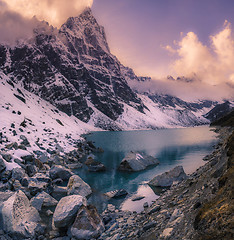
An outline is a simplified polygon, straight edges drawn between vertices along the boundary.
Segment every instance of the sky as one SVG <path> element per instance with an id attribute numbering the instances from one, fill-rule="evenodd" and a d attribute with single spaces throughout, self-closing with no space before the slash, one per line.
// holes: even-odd
<path id="1" fill-rule="evenodd" d="M 169 75 L 175 77 L 179 76 L 194 77 L 200 81 L 203 85 L 221 86 L 225 85 L 224 89 L 228 88 L 226 83 L 234 87 L 234 36 L 233 32 L 234 18 L 234 0 L 117 0 L 69 0 L 69 5 L 67 0 L 0 0 L 0 42 L 3 41 L 10 43 L 23 36 L 29 36 L 35 23 L 31 19 L 35 14 L 39 20 L 46 20 L 52 25 L 59 28 L 66 20 L 69 16 L 76 16 L 82 12 L 86 6 L 91 7 L 94 15 L 100 24 L 104 26 L 111 52 L 126 66 L 132 67 L 136 74 L 140 76 L 150 76 L 155 80 L 164 79 Z M 207 86 L 203 89 L 209 89 Z"/>
<path id="2" fill-rule="evenodd" d="M 207 47 L 212 54 L 214 54 L 214 50 L 211 37 L 221 32 L 230 22 L 230 29 L 234 22 L 234 0 L 138 0 L 94 0 L 92 7 L 94 14 L 101 24 L 105 26 L 107 36 L 111 51 L 125 64 L 133 68 L 138 75 L 148 75 L 154 77 L 161 77 L 170 74 L 174 76 L 182 74 L 182 71 L 178 68 L 182 66 L 174 66 L 175 62 L 182 52 L 177 52 L 172 50 L 182 48 L 186 43 L 182 46 L 179 45 L 190 31 L 195 35 L 189 35 L 191 46 L 195 36 L 201 44 Z M 184 69 L 184 62 L 189 61 L 185 57 L 181 64 Z"/>

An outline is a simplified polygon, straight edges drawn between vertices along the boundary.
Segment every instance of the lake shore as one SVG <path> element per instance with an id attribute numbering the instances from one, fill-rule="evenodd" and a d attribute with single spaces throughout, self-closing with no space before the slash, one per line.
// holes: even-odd
<path id="1" fill-rule="evenodd" d="M 227 156 L 228 150 L 233 142 L 230 138 L 232 131 L 228 128 L 217 128 L 220 140 L 211 154 L 206 157 L 207 163 L 190 175 L 188 179 L 172 187 L 164 193 L 149 207 L 139 214 L 128 212 L 120 212 L 111 208 L 103 213 L 104 219 L 112 218 L 112 225 L 103 233 L 99 239 L 107 239 L 111 240 L 116 239 L 174 239 L 213 239 L 217 238 L 222 239 L 230 239 L 232 233 L 230 225 L 231 212 L 229 208 L 223 211 L 223 209 L 230 200 L 227 193 L 219 205 L 217 202 L 221 191 L 227 192 L 221 183 L 223 178 L 227 178 L 229 183 L 234 174 L 225 176 L 229 170 L 230 160 L 231 156 Z M 223 222 L 220 223 L 221 218 Z"/>

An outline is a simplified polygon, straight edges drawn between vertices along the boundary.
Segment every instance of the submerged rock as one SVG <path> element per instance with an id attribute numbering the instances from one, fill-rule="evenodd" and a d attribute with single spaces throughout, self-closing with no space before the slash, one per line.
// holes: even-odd
<path id="1" fill-rule="evenodd" d="M 82 206 L 86 206 L 87 204 L 86 199 L 83 197 L 79 195 L 73 195 L 65 197 L 64 197 L 61 199 L 56 207 L 53 217 L 53 219 L 55 227 L 60 228 L 67 227 L 72 224 L 76 216 L 78 211 Z"/>
<path id="2" fill-rule="evenodd" d="M 125 189 L 121 189 L 119 190 L 111 191 L 104 194 L 105 195 L 110 198 L 117 198 L 122 197 L 127 195 L 128 193 Z"/>
<path id="3" fill-rule="evenodd" d="M 77 215 L 74 223 L 70 229 L 68 234 L 77 239 L 91 239 L 99 237 L 101 234 L 105 229 L 104 224 L 98 213 L 96 208 L 93 206 L 89 205 L 88 207 L 84 206 L 80 208 Z"/>
<path id="4" fill-rule="evenodd" d="M 166 172 L 162 174 L 158 175 L 151 180 L 148 184 L 151 186 L 158 187 L 170 187 L 173 183 L 174 182 L 179 182 L 186 179 L 187 177 L 182 166 L 178 166 L 167 172 Z"/>
<path id="5" fill-rule="evenodd" d="M 106 167 L 100 162 L 96 161 L 91 157 L 90 157 L 86 160 L 85 165 L 87 165 L 89 171 L 92 172 L 96 172 L 105 171 L 106 169 Z"/>
<path id="6" fill-rule="evenodd" d="M 78 195 L 82 195 L 80 196 L 86 197 L 92 193 L 91 187 L 85 182 L 77 175 L 74 175 L 70 177 L 67 187 L 67 194 L 70 195 L 74 195 L 72 194 Z"/>
<path id="7" fill-rule="evenodd" d="M 3 230 L 11 235 L 17 236 L 18 238 L 16 239 L 25 239 L 34 237 L 36 232 L 36 229 L 40 220 L 39 214 L 37 210 L 33 207 L 31 205 L 28 199 L 25 194 L 21 191 L 18 191 L 4 202 L 2 206 L 1 214 L 3 226 Z"/>
<path id="8" fill-rule="evenodd" d="M 140 152 L 129 152 L 126 157 L 122 160 L 118 169 L 122 171 L 127 171 L 131 172 L 144 170 L 145 169 L 149 166 L 156 165 L 160 164 L 159 163 L 158 159 L 154 158 L 154 157 L 139 153 Z"/>

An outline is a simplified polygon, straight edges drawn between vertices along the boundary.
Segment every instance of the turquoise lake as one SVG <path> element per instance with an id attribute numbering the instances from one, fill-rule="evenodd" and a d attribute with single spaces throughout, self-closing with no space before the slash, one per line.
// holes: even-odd
<path id="1" fill-rule="evenodd" d="M 107 204 L 112 204 L 123 210 L 137 211 L 138 212 L 143 210 L 143 205 L 146 201 L 150 204 L 159 197 L 159 193 L 155 193 L 146 183 L 155 176 L 169 170 L 179 165 L 183 166 L 186 173 L 190 174 L 205 163 L 202 159 L 208 154 L 212 152 L 212 146 L 217 142 L 216 133 L 207 126 L 188 128 L 169 129 L 142 131 L 98 132 L 94 132 L 85 136 L 88 141 L 93 141 L 96 146 L 104 149 L 104 153 L 98 153 L 92 155 L 96 160 L 102 162 L 106 167 L 107 171 L 98 173 L 90 172 L 85 168 L 77 170 L 77 172 L 83 180 L 89 184 L 93 190 L 93 193 L 88 200 L 90 203 L 95 205 L 101 213 L 106 208 Z M 158 166 L 149 168 L 140 172 L 131 173 L 118 171 L 117 169 L 121 161 L 129 151 L 138 151 L 158 158 L 160 162 Z M 102 193 L 123 188 L 129 193 L 125 198 L 108 200 Z M 139 201 L 132 201 L 131 198 L 134 195 L 144 195 L 145 198 Z"/>

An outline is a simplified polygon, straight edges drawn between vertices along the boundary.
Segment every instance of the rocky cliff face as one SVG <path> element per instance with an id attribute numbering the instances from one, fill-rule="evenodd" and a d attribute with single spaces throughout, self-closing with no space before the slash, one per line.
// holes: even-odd
<path id="1" fill-rule="evenodd" d="M 187 126 L 192 126 L 210 122 L 201 116 L 213 107 L 213 102 L 206 102 L 191 104 L 174 97 L 158 95 L 151 95 L 137 92 L 128 84 L 133 81 L 143 84 L 152 80 L 147 77 L 137 77 L 132 69 L 122 65 L 116 57 L 111 54 L 106 38 L 104 28 L 98 24 L 92 13 L 88 7 L 82 14 L 77 17 L 71 17 L 58 29 L 48 25 L 48 23 L 36 21 L 37 25 L 34 30 L 32 38 L 13 46 L 0 45 L 0 71 L 9 77 L 14 83 L 20 83 L 23 88 L 39 96 L 70 116 L 73 115 L 84 122 L 88 122 L 91 125 L 105 129 L 111 130 L 132 129 L 152 129 L 164 127 Z"/>
<path id="2" fill-rule="evenodd" d="M 90 9 L 86 9 L 79 17 L 69 18 L 65 24 L 58 30 L 44 22 L 38 22 L 38 26 L 34 30 L 34 34 L 33 38 L 24 43 L 13 48 L 5 46 L 0 46 L 0 69 L 9 76 L 10 75 L 14 81 L 22 83 L 23 87 L 50 102 L 69 115 L 73 115 L 83 121 L 87 122 L 90 118 L 93 112 L 92 108 L 88 106 L 90 101 L 96 108 L 111 119 L 115 121 L 123 111 L 123 105 L 121 102 L 128 104 L 142 113 L 144 107 L 142 102 L 131 89 L 128 85 L 124 76 L 121 71 L 121 63 L 110 53 L 106 38 L 104 28 L 99 25 L 93 16 Z"/>

